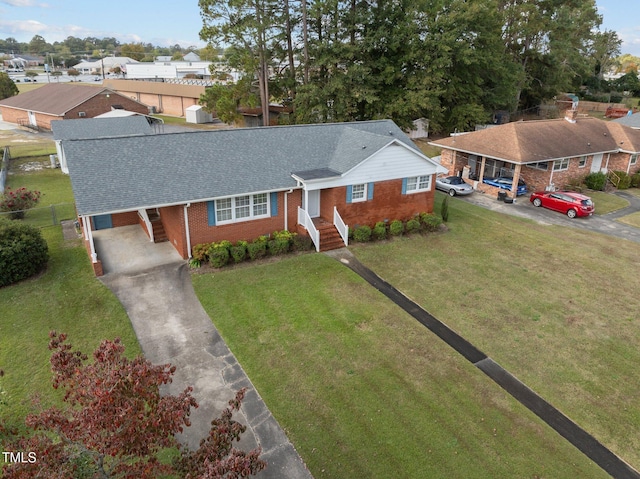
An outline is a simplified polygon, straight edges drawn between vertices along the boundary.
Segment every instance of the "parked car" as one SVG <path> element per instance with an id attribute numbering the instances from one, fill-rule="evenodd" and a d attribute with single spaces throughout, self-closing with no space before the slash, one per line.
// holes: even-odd
<path id="1" fill-rule="evenodd" d="M 536 192 L 531 195 L 530 200 L 534 206 L 538 207 L 542 206 L 565 214 L 570 218 L 590 216 L 595 210 L 595 206 L 590 197 L 575 192 L 563 191 L 556 191 L 554 192 Z"/>
<path id="2" fill-rule="evenodd" d="M 451 196 L 460 195 L 467 195 L 473 193 L 473 187 L 465 182 L 461 177 L 455 176 L 449 176 L 447 177 L 440 177 L 436 178 L 436 189 L 446 192 Z"/>
<path id="3" fill-rule="evenodd" d="M 498 177 L 496 178 L 484 178 L 483 183 L 498 187 L 504 189 L 511 191 L 512 188 L 513 178 L 507 177 Z M 527 193 L 528 191 L 526 183 L 520 178 L 518 182 L 517 192 L 517 196 L 523 195 Z"/>

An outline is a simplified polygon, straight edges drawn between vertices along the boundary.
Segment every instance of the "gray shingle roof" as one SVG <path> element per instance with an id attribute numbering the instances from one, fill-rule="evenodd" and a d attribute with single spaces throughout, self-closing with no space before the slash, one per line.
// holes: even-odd
<path id="1" fill-rule="evenodd" d="M 73 140 L 138 135 L 152 134 L 153 130 L 144 116 L 135 115 L 135 116 L 111 118 L 93 118 L 61 120 L 56 120 L 51 122 L 51 126 L 55 140 Z"/>
<path id="2" fill-rule="evenodd" d="M 640 129 L 640 113 L 634 113 L 634 114 L 626 116 L 613 120 L 611 121 L 636 129 Z"/>
<path id="3" fill-rule="evenodd" d="M 292 172 L 331 169 L 342 175 L 392 141 L 399 141 L 420 152 L 414 143 L 390 120 L 364 122 L 190 132 L 170 134 L 86 140 L 69 140 L 64 145 L 77 207 L 79 214 L 88 215 L 207 200 L 218 197 L 286 189 L 296 186 L 296 182 L 291 176 Z"/>

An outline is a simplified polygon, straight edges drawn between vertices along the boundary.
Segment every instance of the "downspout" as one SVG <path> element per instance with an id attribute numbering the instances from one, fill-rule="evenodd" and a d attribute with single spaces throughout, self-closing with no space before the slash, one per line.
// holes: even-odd
<path id="1" fill-rule="evenodd" d="M 191 259 L 192 256 L 191 251 L 191 242 L 189 226 L 188 213 L 188 208 L 190 207 L 190 203 L 188 203 L 184 205 L 184 211 L 186 238 L 188 254 L 188 258 Z"/>
<path id="2" fill-rule="evenodd" d="M 284 194 L 284 230 L 288 231 L 288 195 L 292 193 L 295 190 L 292 188 L 290 188 L 289 191 L 285 191 Z"/>

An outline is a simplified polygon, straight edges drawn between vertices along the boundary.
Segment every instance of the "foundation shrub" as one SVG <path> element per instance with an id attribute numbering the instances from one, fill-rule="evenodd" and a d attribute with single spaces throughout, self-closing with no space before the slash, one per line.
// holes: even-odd
<path id="1" fill-rule="evenodd" d="M 442 219 L 434 214 L 430 213 L 420 213 L 420 221 L 422 225 L 423 230 L 429 232 L 433 232 L 437 231 L 442 223 Z"/>
<path id="2" fill-rule="evenodd" d="M 220 268 L 224 266 L 229 262 L 230 258 L 230 252 L 231 242 L 224 240 L 218 243 L 212 243 L 208 251 L 209 262 L 213 267 Z"/>
<path id="3" fill-rule="evenodd" d="M 607 180 L 607 178 L 605 174 L 601 172 L 594 172 L 586 176 L 584 181 L 586 186 L 590 189 L 596 191 L 603 191 Z"/>
<path id="4" fill-rule="evenodd" d="M 408 221 L 407 220 L 406 229 L 407 233 L 411 234 L 419 232 L 421 229 L 421 225 L 419 219 L 414 218 Z"/>
<path id="5" fill-rule="evenodd" d="M 356 242 L 366 242 L 370 241 L 372 234 L 372 229 L 366 225 L 362 225 L 357 227 L 354 231 L 353 238 Z"/>
<path id="6" fill-rule="evenodd" d="M 197 261 L 201 264 L 209 261 L 208 255 L 208 251 L 212 243 L 201 243 L 196 245 L 192 249 L 192 256 L 193 260 Z"/>
<path id="7" fill-rule="evenodd" d="M 381 240 L 386 239 L 387 235 L 387 228 L 385 223 L 381 221 L 376 223 L 372 231 L 372 235 L 374 240 Z"/>
<path id="8" fill-rule="evenodd" d="M 272 235 L 272 239 L 268 243 L 268 249 L 270 254 L 275 255 L 285 254 L 290 251 L 291 247 L 293 243 L 293 238 L 298 235 L 294 233 L 284 230 L 280 231 L 275 231 Z"/>
<path id="9" fill-rule="evenodd" d="M 250 259 L 254 260 L 262 258 L 267 255 L 267 245 L 268 239 L 264 236 L 262 236 L 247 245 L 247 249 Z"/>
<path id="10" fill-rule="evenodd" d="M 313 243 L 310 237 L 306 235 L 303 236 L 297 235 L 293 238 L 291 247 L 292 251 L 308 251 L 313 249 L 314 247 Z"/>
<path id="11" fill-rule="evenodd" d="M 404 232 L 404 223 L 399 220 L 395 220 L 391 222 L 389 229 L 389 233 L 393 236 L 399 236 L 403 234 Z"/>
<path id="12" fill-rule="evenodd" d="M 615 175 L 617 175 L 619 179 L 618 183 L 617 188 L 621 190 L 624 189 L 628 189 L 631 185 L 631 176 L 629 175 L 624 171 L 614 171 Z"/>
<path id="13" fill-rule="evenodd" d="M 245 260 L 247 256 L 247 248 L 248 242 L 240 240 L 234 245 L 229 248 L 230 255 L 235 263 L 239 263 Z"/>
<path id="14" fill-rule="evenodd" d="M 638 172 L 631 176 L 631 179 L 630 186 L 636 188 L 640 187 L 640 172 Z"/>

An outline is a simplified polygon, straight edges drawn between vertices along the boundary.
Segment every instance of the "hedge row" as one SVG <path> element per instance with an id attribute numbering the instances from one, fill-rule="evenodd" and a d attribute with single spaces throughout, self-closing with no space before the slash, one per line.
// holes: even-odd
<path id="1" fill-rule="evenodd" d="M 394 236 L 400 236 L 404 234 L 410 234 L 437 231 L 442 223 L 441 218 L 431 213 L 422 213 L 407 221 L 395 220 L 389 223 L 381 221 L 376 223 L 373 228 L 366 225 L 357 225 L 349 230 L 349 237 L 356 242 L 366 242 L 374 240 L 382 240 Z"/>
<path id="2" fill-rule="evenodd" d="M 219 268 L 231 263 L 238 263 L 250 260 L 256 260 L 269 255 L 273 256 L 286 254 L 295 251 L 311 250 L 313 246 L 311 239 L 306 236 L 300 236 L 295 233 L 284 230 L 275 232 L 270 236 L 261 236 L 252 242 L 240 240 L 235 243 L 225 240 L 218 242 L 196 244 L 193 248 L 190 263 L 191 267 L 199 267 L 203 264 L 209 263 L 213 267 Z"/>

